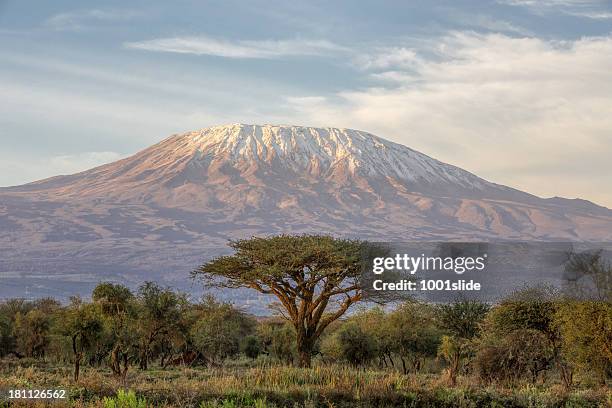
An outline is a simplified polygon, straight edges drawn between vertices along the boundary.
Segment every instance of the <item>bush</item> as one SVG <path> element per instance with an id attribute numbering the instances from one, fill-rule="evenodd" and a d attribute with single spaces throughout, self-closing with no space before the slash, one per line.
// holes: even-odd
<path id="1" fill-rule="evenodd" d="M 241 345 L 241 350 L 248 358 L 255 359 L 258 357 L 261 352 L 261 344 L 259 340 L 256 336 L 251 335 L 246 337 L 243 341 Z"/>
<path id="2" fill-rule="evenodd" d="M 493 381 L 510 382 L 526 378 L 535 382 L 539 373 L 550 368 L 553 363 L 553 349 L 549 347 L 543 334 L 534 330 L 517 330 L 503 337 L 497 345 L 488 345 L 481 348 L 477 353 L 474 360 L 475 371 L 480 379 L 488 383 Z"/>
<path id="3" fill-rule="evenodd" d="M 374 358 L 376 354 L 376 344 L 373 338 L 362 330 L 360 326 L 354 322 L 348 322 L 338 332 L 338 339 L 342 355 L 344 359 L 354 366 L 364 365 Z"/>
<path id="4" fill-rule="evenodd" d="M 146 408 L 147 406 L 146 399 L 137 397 L 134 391 L 130 390 L 126 392 L 125 390 L 121 389 L 117 392 L 117 396 L 113 398 L 106 397 L 102 400 L 105 408 Z"/>

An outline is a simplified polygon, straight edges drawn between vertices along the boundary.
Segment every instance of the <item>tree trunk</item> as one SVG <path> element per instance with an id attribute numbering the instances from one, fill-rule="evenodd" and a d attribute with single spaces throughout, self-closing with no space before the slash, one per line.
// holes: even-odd
<path id="1" fill-rule="evenodd" d="M 121 374 L 122 378 L 125 379 L 126 377 L 129 365 L 128 364 L 128 355 L 129 354 L 125 353 L 123 355 L 123 370 Z"/>
<path id="2" fill-rule="evenodd" d="M 407 369 L 404 357 L 402 356 L 400 356 L 402 362 L 403 374 L 406 375 L 407 373 Z"/>
<path id="3" fill-rule="evenodd" d="M 391 353 L 388 353 L 388 358 L 390 361 L 392 367 L 395 367 L 394 362 L 394 360 L 392 358 Z"/>
<path id="4" fill-rule="evenodd" d="M 563 382 L 564 387 L 566 390 L 570 390 L 572 388 L 573 384 L 573 373 L 570 367 L 569 367 L 565 364 L 561 362 L 559 364 L 560 368 L 561 378 Z"/>
<path id="5" fill-rule="evenodd" d="M 148 354 L 149 356 L 148 348 L 149 347 L 145 346 L 143 351 L 140 353 L 140 357 L 139 368 L 142 370 L 147 370 L 148 368 Z"/>
<path id="6" fill-rule="evenodd" d="M 298 356 L 298 366 L 304 368 L 310 368 L 311 366 L 312 353 L 313 345 L 313 341 L 310 339 L 298 338 L 297 346 Z"/>
<path id="7" fill-rule="evenodd" d="M 81 360 L 83 356 L 83 352 L 82 351 L 78 351 L 77 343 L 77 339 L 78 335 L 77 336 L 76 334 L 72 336 L 72 347 L 75 358 L 74 375 L 74 381 L 77 382 L 79 377 L 80 366 Z"/>
<path id="8" fill-rule="evenodd" d="M 300 352 L 299 350 L 298 363 L 299 367 L 306 368 L 310 368 L 311 366 L 311 355 L 310 351 L 305 350 L 301 350 Z"/>
<path id="9" fill-rule="evenodd" d="M 111 370 L 112 370 L 114 375 L 119 377 L 120 375 L 121 377 L 121 371 L 119 357 L 119 351 L 120 347 L 117 343 L 117 345 L 115 345 L 111 352 L 111 362 L 110 360 Z"/>
<path id="10" fill-rule="evenodd" d="M 74 372 L 74 381 L 77 382 L 78 382 L 80 371 L 80 364 L 84 353 L 80 352 L 75 355 Z"/>
<path id="11" fill-rule="evenodd" d="M 451 365 L 450 363 L 448 374 L 449 372 L 449 377 L 450 385 L 454 387 L 455 385 L 456 387 L 457 379 L 457 374 L 459 369 L 460 357 L 458 353 L 452 356 L 452 358 Z"/>

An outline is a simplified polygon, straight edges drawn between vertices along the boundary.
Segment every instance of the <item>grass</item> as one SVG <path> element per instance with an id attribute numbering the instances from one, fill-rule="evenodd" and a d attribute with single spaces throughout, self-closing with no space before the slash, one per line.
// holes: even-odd
<path id="1" fill-rule="evenodd" d="M 258 407 L 390 407 L 394 406 L 413 407 L 612 407 L 612 393 L 610 388 L 578 388 L 566 394 L 558 384 L 537 386 L 525 385 L 510 389 L 496 386 L 481 387 L 469 377 L 461 377 L 457 387 L 449 388 L 435 375 L 403 375 L 396 371 L 364 370 L 336 365 L 320 365 L 307 369 L 284 366 L 228 367 L 214 369 L 196 368 L 174 368 L 166 370 L 156 368 L 146 371 L 130 370 L 125 381 L 118 380 L 106 369 L 84 368 L 80 381 L 76 384 L 71 381 L 71 368 L 67 366 L 39 363 L 13 365 L 0 363 L 0 390 L 14 389 L 59 388 L 68 390 L 69 400 L 50 403 L 55 407 L 69 406 L 78 407 L 123 408 L 164 407 Z M 11 406 L 46 406 L 43 401 L 29 403 L 13 402 Z"/>

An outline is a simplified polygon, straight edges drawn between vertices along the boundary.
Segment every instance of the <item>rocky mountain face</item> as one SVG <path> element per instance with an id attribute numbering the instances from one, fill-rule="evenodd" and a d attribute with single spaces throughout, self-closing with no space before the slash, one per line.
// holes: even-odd
<path id="1" fill-rule="evenodd" d="M 225 252 L 227 239 L 265 234 L 314 232 L 376 240 L 577 240 L 612 241 L 612 211 L 584 200 L 544 199 L 487 181 L 457 167 L 448 165 L 411 149 L 365 132 L 347 129 L 235 124 L 175 135 L 128 158 L 73 175 L 59 176 L 17 187 L 0 188 L 0 297 L 51 295 L 61 297 L 80 291 L 86 292 L 100 279 L 115 279 L 134 285 L 146 279 L 190 289 L 189 272 L 200 262 Z"/>

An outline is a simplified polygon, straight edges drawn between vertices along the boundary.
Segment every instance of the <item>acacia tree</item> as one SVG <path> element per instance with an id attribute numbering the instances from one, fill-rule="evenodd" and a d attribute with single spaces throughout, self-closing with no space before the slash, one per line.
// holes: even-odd
<path id="1" fill-rule="evenodd" d="M 49 341 L 49 334 L 51 323 L 49 316 L 38 309 L 32 309 L 24 315 L 17 313 L 15 321 L 15 329 L 17 347 L 20 352 L 27 357 L 44 357 Z"/>
<path id="2" fill-rule="evenodd" d="M 193 313 L 195 318 L 190 331 L 192 341 L 207 363 L 218 364 L 224 359 L 237 354 L 240 350 L 240 341 L 254 331 L 255 321 L 245 314 L 228 303 L 217 302 L 212 296 L 206 296 L 201 303 L 195 306 Z"/>
<path id="3" fill-rule="evenodd" d="M 297 236 L 281 235 L 279 236 L 231 241 L 229 246 L 236 251 L 233 255 L 219 257 L 203 265 L 193 272 L 193 276 L 203 278 L 206 286 L 233 288 L 252 288 L 262 293 L 275 296 L 281 303 L 276 310 L 294 326 L 296 334 L 296 347 L 300 366 L 309 367 L 315 344 L 328 325 L 339 318 L 354 304 L 362 299 L 362 289 L 359 277 L 361 268 L 360 253 L 365 243 L 361 241 L 338 239 L 329 236 L 313 235 L 301 235 Z"/>
<path id="4" fill-rule="evenodd" d="M 536 286 L 518 291 L 503 301 L 493 309 L 490 318 L 494 328 L 499 334 L 508 334 L 520 330 L 532 330 L 541 333 L 547 341 L 548 345 L 552 348 L 552 358 L 558 369 L 564 386 L 567 390 L 573 386 L 573 370 L 564 357 L 562 350 L 562 340 L 560 331 L 555 322 L 555 317 L 560 304 L 559 295 L 555 288 L 544 286 Z"/>
<path id="5" fill-rule="evenodd" d="M 139 324 L 140 338 L 140 347 L 139 364 L 141 369 L 147 370 L 152 346 L 157 341 L 168 335 L 180 324 L 182 311 L 181 306 L 185 301 L 181 296 L 169 289 L 165 289 L 152 282 L 146 282 L 139 287 L 138 298 L 140 302 L 140 320 Z"/>
<path id="6" fill-rule="evenodd" d="M 449 363 L 448 372 L 448 378 L 452 386 L 456 385 L 457 377 L 461 364 L 461 360 L 468 354 L 469 350 L 470 340 L 479 334 L 480 324 L 487 314 L 489 310 L 488 305 L 474 300 L 459 300 L 451 304 L 441 305 L 437 308 L 437 318 L 440 328 L 444 330 L 447 334 L 442 337 L 438 351 L 438 355 L 444 358 Z"/>
<path id="7" fill-rule="evenodd" d="M 86 351 L 90 350 L 99 338 L 103 330 L 103 319 L 96 305 L 83 303 L 80 298 L 75 297 L 71 299 L 71 305 L 62 313 L 61 329 L 61 333 L 69 337 L 71 341 L 74 358 L 74 373 L 73 377 L 75 382 L 79 380 L 80 366 Z"/>
<path id="8" fill-rule="evenodd" d="M 436 326 L 434 318 L 434 310 L 430 305 L 410 301 L 404 303 L 386 317 L 386 331 L 389 338 L 389 346 L 399 357 L 402 363 L 402 367 L 404 374 L 408 374 L 408 369 L 406 365 L 406 357 L 410 361 L 414 372 L 418 372 L 424 359 L 431 356 L 435 357 L 441 338 L 439 329 Z"/>
<path id="9" fill-rule="evenodd" d="M 98 284 L 92 294 L 93 301 L 100 306 L 103 315 L 107 317 L 110 323 L 113 340 L 113 346 L 110 355 L 110 365 L 113 372 L 116 376 L 125 378 L 129 366 L 128 355 L 130 346 L 132 345 L 134 333 L 130 324 L 134 316 L 134 297 L 131 291 L 123 285 L 106 282 Z M 121 362 L 123 362 L 123 368 L 121 368 Z"/>

